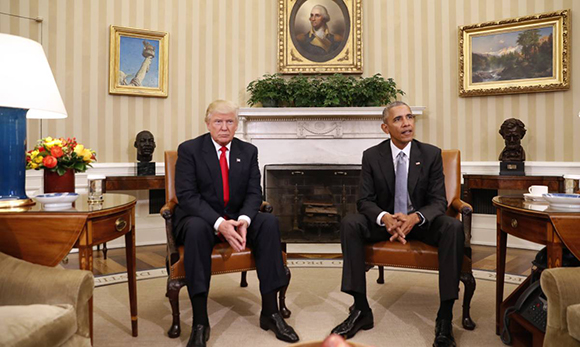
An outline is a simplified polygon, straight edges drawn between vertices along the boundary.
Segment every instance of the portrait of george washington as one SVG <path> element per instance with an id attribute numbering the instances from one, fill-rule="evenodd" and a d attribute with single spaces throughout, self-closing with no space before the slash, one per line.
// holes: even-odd
<path id="1" fill-rule="evenodd" d="M 305 58 L 314 62 L 326 62 L 333 59 L 344 49 L 350 33 L 350 17 L 348 9 L 343 0 L 298 0 L 294 5 L 290 13 L 289 26 L 291 39 L 298 52 Z"/>

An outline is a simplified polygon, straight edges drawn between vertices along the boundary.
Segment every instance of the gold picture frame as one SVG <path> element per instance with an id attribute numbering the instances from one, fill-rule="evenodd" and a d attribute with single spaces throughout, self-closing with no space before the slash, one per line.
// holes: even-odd
<path id="1" fill-rule="evenodd" d="M 169 40 L 168 33 L 134 28 L 114 26 L 110 25 L 109 94 L 115 94 L 139 96 L 168 97 L 168 46 Z"/>
<path id="2" fill-rule="evenodd" d="M 569 10 L 556 11 L 522 17 L 462 26 L 459 27 L 459 96 L 463 97 L 553 91 L 569 89 L 570 85 L 569 28 Z"/>
<path id="3" fill-rule="evenodd" d="M 363 73 L 362 26 L 362 9 L 361 0 L 279 0 L 278 68 L 281 73 L 293 74 L 300 73 Z M 314 20 L 310 20 L 312 14 Z"/>

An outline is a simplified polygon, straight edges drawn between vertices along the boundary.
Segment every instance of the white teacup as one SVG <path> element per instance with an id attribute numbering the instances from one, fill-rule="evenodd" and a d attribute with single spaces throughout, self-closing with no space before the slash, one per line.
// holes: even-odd
<path id="1" fill-rule="evenodd" d="M 528 188 L 530 195 L 540 196 L 548 193 L 548 186 L 540 185 L 533 185 Z"/>

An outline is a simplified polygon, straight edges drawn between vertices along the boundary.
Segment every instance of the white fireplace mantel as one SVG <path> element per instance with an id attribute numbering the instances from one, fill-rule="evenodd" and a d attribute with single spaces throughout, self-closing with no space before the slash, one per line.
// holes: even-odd
<path id="1" fill-rule="evenodd" d="M 259 139 L 374 139 L 386 138 L 381 129 L 383 107 L 325 107 L 319 108 L 241 108 L 239 113 L 240 123 L 236 136 L 250 142 Z M 421 116 L 425 110 L 425 106 L 412 106 L 411 109 L 414 115 Z"/>
<path id="2" fill-rule="evenodd" d="M 380 117 L 385 107 L 307 107 L 301 108 L 297 107 L 295 108 L 240 108 L 239 113 L 239 117 L 315 117 L 320 116 L 329 117 Z M 424 106 L 411 106 L 412 113 L 417 116 L 422 115 L 426 107 Z"/>

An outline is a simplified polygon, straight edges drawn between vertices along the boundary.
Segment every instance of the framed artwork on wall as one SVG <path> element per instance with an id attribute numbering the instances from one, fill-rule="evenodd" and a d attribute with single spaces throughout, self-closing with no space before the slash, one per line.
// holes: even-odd
<path id="1" fill-rule="evenodd" d="M 464 97 L 475 96 L 554 91 L 568 89 L 570 85 L 569 33 L 569 10 L 559 11 L 503 20 L 463 26 L 459 26 L 459 95 Z"/>
<path id="2" fill-rule="evenodd" d="M 110 26 L 109 93 L 138 96 L 168 97 L 168 33 L 126 27 Z"/>
<path id="3" fill-rule="evenodd" d="M 362 15 L 361 0 L 279 0 L 278 67 L 280 73 L 362 73 Z"/>

